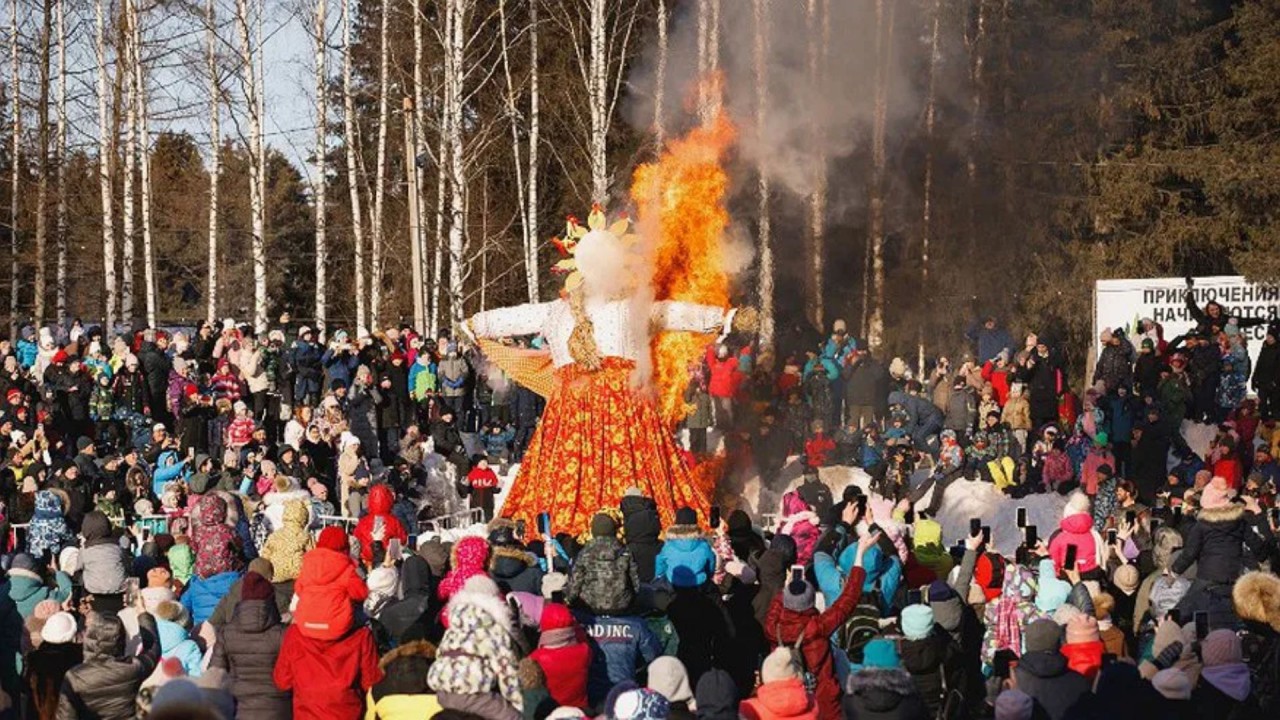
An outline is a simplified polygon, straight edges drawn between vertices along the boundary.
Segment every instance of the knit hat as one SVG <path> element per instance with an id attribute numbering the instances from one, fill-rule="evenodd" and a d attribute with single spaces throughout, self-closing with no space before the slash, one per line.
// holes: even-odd
<path id="1" fill-rule="evenodd" d="M 580 708 L 570 707 L 565 706 L 557 708 L 547 715 L 547 720 L 572 720 L 576 718 L 585 718 L 586 716 Z"/>
<path id="2" fill-rule="evenodd" d="M 877 638 L 868 642 L 863 649 L 863 668 L 893 669 L 901 667 L 901 661 L 894 641 L 882 638 Z"/>
<path id="3" fill-rule="evenodd" d="M 941 526 L 937 521 L 930 519 L 918 519 L 914 525 L 913 530 L 914 541 L 917 546 L 926 545 L 942 545 L 942 530 Z"/>
<path id="4" fill-rule="evenodd" d="M 250 561 L 246 571 L 256 573 L 269 582 L 274 582 L 274 568 L 270 560 L 260 556 Z"/>
<path id="5" fill-rule="evenodd" d="M 1131 595 L 1137 590 L 1141 583 L 1141 578 L 1137 566 L 1130 564 L 1120 565 L 1113 573 L 1112 580 L 1113 585 L 1127 595 Z"/>
<path id="6" fill-rule="evenodd" d="M 243 577 L 241 584 L 241 600 L 266 600 L 274 598 L 274 588 L 272 584 L 257 572 L 249 571 Z"/>
<path id="7" fill-rule="evenodd" d="M 668 701 L 673 703 L 682 702 L 686 703 L 694 699 L 694 695 L 685 666 L 680 660 L 672 656 L 660 656 L 648 665 L 648 688 L 663 695 Z"/>
<path id="8" fill-rule="evenodd" d="M 76 448 L 77 452 L 82 452 L 89 447 L 93 445 L 92 439 L 86 436 L 80 436 L 76 441 Z"/>
<path id="9" fill-rule="evenodd" d="M 1066 626 L 1066 645 L 1079 644 L 1100 641 L 1100 637 L 1097 619 L 1089 615 L 1082 614 L 1071 619 Z"/>
<path id="10" fill-rule="evenodd" d="M 75 617 L 67 612 L 57 612 L 47 619 L 41 631 L 41 637 L 44 642 L 61 644 L 73 642 L 77 632 L 77 623 Z"/>
<path id="11" fill-rule="evenodd" d="M 1091 504 L 1088 496 L 1082 492 L 1076 491 L 1068 499 L 1063 511 L 1063 517 L 1084 513 L 1089 513 L 1091 509 Z"/>
<path id="12" fill-rule="evenodd" d="M 1202 664 L 1206 667 L 1238 663 L 1242 662 L 1242 646 L 1239 636 L 1233 631 L 1226 629 L 1218 629 L 1210 632 L 1200 643 Z"/>
<path id="13" fill-rule="evenodd" d="M 1000 693 L 995 702 L 994 711 L 995 720 L 1031 720 L 1034 712 L 1034 703 L 1031 697 L 1022 691 L 1015 689 L 1008 689 Z"/>
<path id="14" fill-rule="evenodd" d="M 637 486 L 632 486 L 627 488 L 624 492 L 623 497 L 643 497 L 643 493 Z"/>
<path id="15" fill-rule="evenodd" d="M 149 612 L 154 613 L 161 603 L 168 601 L 177 601 L 177 596 L 169 587 L 149 587 L 141 590 L 140 594 L 143 600 L 145 609 Z"/>
<path id="16" fill-rule="evenodd" d="M 378 593 L 385 595 L 389 595 L 395 592 L 398 581 L 398 574 L 394 567 L 379 566 L 369 573 L 366 583 L 371 594 Z"/>
<path id="17" fill-rule="evenodd" d="M 1167 700 L 1185 701 L 1190 699 L 1193 687 L 1189 678 L 1181 669 L 1169 668 L 1157 672 L 1151 681 L 1154 688 Z"/>
<path id="18" fill-rule="evenodd" d="M 790 649 L 785 647 L 779 647 L 772 652 L 764 659 L 761 669 L 761 683 L 767 683 L 790 679 L 797 679 L 801 677 L 800 670 L 796 665 Z"/>
<path id="19" fill-rule="evenodd" d="M 317 540 L 316 546 L 345 554 L 349 553 L 349 541 L 344 531 L 339 526 L 327 526 L 321 530 Z"/>
<path id="20" fill-rule="evenodd" d="M 900 618 L 900 625 L 904 636 L 909 640 L 920 640 L 929 636 L 934 626 L 934 612 L 928 605 L 917 604 L 908 606 L 902 610 Z"/>
<path id="21" fill-rule="evenodd" d="M 935 580 L 928 587 L 927 599 L 930 604 L 942 602 L 955 598 L 957 595 L 954 589 L 946 582 L 942 580 Z"/>
<path id="22" fill-rule="evenodd" d="M 1235 494 L 1228 484 L 1225 478 L 1215 476 L 1203 490 L 1199 502 L 1202 509 L 1214 509 L 1228 506 Z"/>
<path id="23" fill-rule="evenodd" d="M 566 606 L 558 603 L 545 603 L 540 620 L 540 630 L 544 632 L 552 630 L 574 627 L 576 621 L 572 614 Z"/>
<path id="24" fill-rule="evenodd" d="M 463 586 L 463 592 L 484 595 L 497 598 L 500 598 L 502 594 L 500 588 L 491 578 L 486 575 L 481 574 L 470 577 Z"/>
<path id="25" fill-rule="evenodd" d="M 14 555 L 10 565 L 10 570 L 22 570 L 30 572 L 38 572 L 37 565 L 34 557 L 28 553 L 22 552 Z"/>
<path id="26" fill-rule="evenodd" d="M 1109 441 L 1109 436 L 1107 432 L 1099 430 L 1101 431 L 1096 432 L 1094 436 L 1094 445 L 1098 447 L 1105 447 Z"/>
<path id="27" fill-rule="evenodd" d="M 693 509 L 686 507 L 680 507 L 675 514 L 675 524 L 680 525 L 697 525 L 697 514 Z"/>
<path id="28" fill-rule="evenodd" d="M 591 531 L 592 537 L 616 537 L 618 529 L 617 522 L 610 516 L 604 513 L 598 513 L 593 518 L 591 522 Z"/>
<path id="29" fill-rule="evenodd" d="M 784 608 L 793 612 L 806 612 L 814 607 L 815 597 L 815 591 L 813 585 L 802 579 L 797 581 L 789 582 L 783 589 L 783 604 Z"/>
<path id="30" fill-rule="evenodd" d="M 646 688 L 638 688 L 621 693 L 614 704 L 614 711 L 612 716 L 618 720 L 665 720 L 669 716 L 670 704 L 666 698 L 656 691 Z"/>
<path id="31" fill-rule="evenodd" d="M 1057 652 L 1061 642 L 1061 628 L 1052 620 L 1043 618 L 1033 622 L 1026 627 L 1023 636 L 1026 653 L 1037 652 Z"/>
<path id="32" fill-rule="evenodd" d="M 82 569 L 81 560 L 80 548 L 72 546 L 68 546 L 62 550 L 58 557 L 58 568 L 69 575 L 74 575 Z"/>

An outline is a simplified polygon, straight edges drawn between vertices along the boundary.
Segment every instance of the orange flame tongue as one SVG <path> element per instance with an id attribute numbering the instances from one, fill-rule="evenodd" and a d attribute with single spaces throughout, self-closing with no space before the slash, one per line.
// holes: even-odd
<path id="1" fill-rule="evenodd" d="M 657 300 L 679 300 L 726 307 L 729 300 L 729 280 L 723 269 L 723 237 L 730 220 L 724 202 L 730 180 L 720 161 L 735 138 L 735 128 L 722 114 L 682 138 L 670 142 L 658 161 L 640 166 L 634 173 L 630 196 L 638 209 L 639 223 L 654 237 L 652 286 Z M 698 360 L 709 339 L 706 335 L 682 332 L 660 332 L 651 347 L 660 414 L 672 426 L 687 416 L 691 409 L 683 400 L 690 364 Z"/>

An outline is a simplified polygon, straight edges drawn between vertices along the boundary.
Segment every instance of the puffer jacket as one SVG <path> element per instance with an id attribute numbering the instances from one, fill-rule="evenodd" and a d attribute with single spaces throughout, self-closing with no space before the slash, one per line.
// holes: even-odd
<path id="1" fill-rule="evenodd" d="M 565 600 L 571 604 L 579 602 L 598 614 L 624 613 L 632 604 L 640 584 L 636 565 L 624 546 L 615 537 L 597 537 L 589 541 L 577 557 L 571 572 L 565 592 Z"/>
<path id="2" fill-rule="evenodd" d="M 1059 530 L 1053 534 L 1049 541 L 1049 550 L 1057 571 L 1062 572 L 1068 545 L 1075 545 L 1077 549 L 1077 569 L 1083 574 L 1099 567 L 1099 556 L 1103 543 L 1094 526 L 1092 515 L 1086 511 L 1065 516 L 1060 523 Z"/>
<path id="3" fill-rule="evenodd" d="M 241 573 L 237 571 L 230 571 L 205 578 L 193 576 L 191 582 L 185 589 L 181 597 L 181 601 L 191 617 L 193 626 L 205 621 L 213 614 L 222 598 L 229 592 L 234 583 L 240 579 Z"/>
<path id="4" fill-rule="evenodd" d="M 541 595 L 541 588 L 543 573 L 539 566 L 537 557 L 517 547 L 494 546 L 489 564 L 489 574 L 504 593 L 517 592 L 525 592 L 535 595 Z"/>
<path id="5" fill-rule="evenodd" d="M 10 568 L 6 580 L 8 597 L 14 604 L 19 614 L 25 619 L 32 615 L 37 604 L 45 600 L 53 600 L 60 603 L 68 599 L 72 592 L 72 579 L 64 572 L 59 571 L 55 575 L 56 587 L 49 587 L 38 573 L 24 569 Z"/>
<path id="6" fill-rule="evenodd" d="M 959 647 L 945 630 L 935 626 L 934 631 L 924 638 L 913 640 L 904 638 L 900 643 L 900 653 L 903 666 L 910 675 L 931 717 L 937 717 L 946 700 L 945 694 L 951 689 L 963 690 L 965 686 Z"/>
<path id="7" fill-rule="evenodd" d="M 229 673 L 232 683 L 232 692 L 237 701 L 237 718 L 243 720 L 289 718 L 292 713 L 292 700 L 289 692 L 277 689 L 272 678 L 273 671 L 281 649 L 285 628 L 274 600 L 242 600 L 237 604 L 230 621 L 218 629 L 210 666 L 224 669 Z"/>
<path id="8" fill-rule="evenodd" d="M 29 525 L 27 537 L 27 551 L 34 557 L 40 558 L 46 550 L 53 556 L 57 556 L 63 548 L 73 544 L 74 538 L 68 527 L 64 514 L 67 504 L 64 500 L 65 496 L 54 490 L 45 489 L 35 493 L 34 512 Z"/>
<path id="9" fill-rule="evenodd" d="M 440 599 L 448 601 L 454 593 L 461 591 L 467 580 L 476 575 L 486 574 L 490 546 L 484 537 L 470 536 L 457 541 L 451 551 L 450 570 L 439 584 L 437 591 Z"/>
<path id="10" fill-rule="evenodd" d="M 821 613 L 813 608 L 799 613 L 783 607 L 781 592 L 774 598 L 764 624 L 765 635 L 773 647 L 783 644 L 794 647 L 798 644 L 807 669 L 817 680 L 816 698 L 821 718 L 841 718 L 840 694 L 830 636 L 852 616 L 860 599 L 866 573 L 859 567 L 853 567 L 839 596 Z"/>
<path id="11" fill-rule="evenodd" d="M 197 677 L 202 674 L 202 653 L 198 645 L 191 638 L 186 628 L 173 621 L 157 617 L 157 628 L 161 649 L 161 658 L 175 658 L 180 662 L 186 675 L 190 677 Z M 163 613 L 164 602 L 161 608 L 156 612 Z"/>
<path id="12" fill-rule="evenodd" d="M 620 503 L 627 549 L 636 564 L 638 574 L 641 582 L 651 582 L 655 577 L 654 563 L 662 545 L 660 538 L 661 524 L 655 501 L 651 498 L 643 496 L 624 496 Z"/>
<path id="13" fill-rule="evenodd" d="M 1005 649 L 1011 650 L 1016 654 L 1022 653 L 1023 644 L 1022 633 L 1032 622 L 1046 616 L 1035 603 L 1037 588 L 1035 573 L 1028 568 L 1011 563 L 1006 566 L 1000 595 L 987 603 L 984 612 L 984 622 L 986 629 L 981 654 L 984 663 L 992 664 L 996 653 Z"/>
<path id="14" fill-rule="evenodd" d="M 393 538 L 399 539 L 402 544 L 407 544 L 408 535 L 403 525 L 392 513 L 395 497 L 390 488 L 384 484 L 376 484 L 370 488 L 368 498 L 368 511 L 358 522 L 353 533 L 360 543 L 361 558 L 367 563 L 373 561 L 374 542 L 373 531 L 377 523 L 382 523 L 384 529 L 383 546 Z"/>
<path id="15" fill-rule="evenodd" d="M 427 641 L 415 641 L 396 647 L 381 658 L 379 665 L 384 677 L 370 689 L 367 698 L 365 720 L 416 720 L 433 717 L 442 710 L 434 690 L 427 684 L 427 672 L 436 655 L 436 647 Z"/>
<path id="16" fill-rule="evenodd" d="M 361 603 L 368 597 L 368 588 L 357 574 L 355 564 L 348 555 L 325 547 L 316 547 L 304 556 L 301 570 L 294 586 L 297 601 L 293 623 L 307 637 L 319 640 L 334 640 L 346 634 L 352 626 L 354 615 L 352 603 Z"/>
<path id="17" fill-rule="evenodd" d="M 642 663 L 647 666 L 663 653 L 663 645 L 655 633 L 642 618 L 633 616 L 595 615 L 588 613 L 576 613 L 575 617 L 584 630 L 592 649 L 587 681 L 588 697 L 592 705 L 598 705 L 617 683 L 635 679 L 636 669 Z"/>
<path id="18" fill-rule="evenodd" d="M 470 374 L 470 368 L 465 359 L 455 356 L 450 356 L 440 361 L 437 367 L 437 374 L 443 396 L 452 398 L 463 397 L 466 393 L 467 382 Z"/>
<path id="19" fill-rule="evenodd" d="M 1062 720 L 1079 701 L 1091 695 L 1092 686 L 1088 679 L 1070 669 L 1067 658 L 1058 651 L 1038 651 L 1023 654 L 1014 672 L 1017 688 L 1031 697 L 1034 704 L 1033 718 L 1040 720 Z"/>
<path id="20" fill-rule="evenodd" d="M 700 528 L 695 525 L 674 525 L 668 528 L 665 540 L 655 562 L 655 577 L 664 577 L 674 587 L 699 587 L 707 583 L 715 573 L 717 564 L 715 554 Z"/>
<path id="21" fill-rule="evenodd" d="M 802 681 L 797 677 L 763 684 L 758 687 L 754 696 L 741 702 L 739 715 L 746 720 L 817 720 L 818 714 L 816 703 L 806 690 Z"/>
<path id="22" fill-rule="evenodd" d="M 272 673 L 273 682 L 280 691 L 292 691 L 294 717 L 300 720 L 356 720 L 365 709 L 365 698 L 369 689 L 382 679 L 374 636 L 368 628 L 358 627 L 332 640 L 322 640 L 305 636 L 295 622 L 284 631 L 279 654 Z"/>
<path id="23" fill-rule="evenodd" d="M 196 556 L 194 571 L 197 577 L 203 578 L 243 569 L 242 542 L 232 527 L 227 524 L 228 510 L 227 501 L 219 495 L 211 494 L 201 497 L 197 503 L 198 520 L 192 530 L 191 544 Z"/>
<path id="24" fill-rule="evenodd" d="M 142 642 L 141 651 L 136 655 L 125 656 L 126 631 L 122 622 L 116 616 L 97 616 L 88 626 L 84 640 L 84 662 L 68 672 L 63 681 L 58 707 L 58 718 L 95 718 L 99 720 L 131 720 L 137 716 L 136 699 L 142 682 L 155 669 L 160 657 L 157 626 L 154 617 L 144 612 L 137 615 Z"/>
<path id="25" fill-rule="evenodd" d="M 1196 521 L 1185 534 L 1185 542 L 1181 552 L 1173 563 L 1172 570 L 1179 574 L 1185 573 L 1194 563 L 1197 567 L 1196 576 L 1198 580 L 1213 584 L 1232 584 L 1241 575 L 1246 561 L 1263 549 L 1263 540 L 1253 529 L 1242 505 L 1232 504 L 1219 508 L 1201 509 L 1197 514 Z"/>
<path id="26" fill-rule="evenodd" d="M 464 590 L 453 595 L 446 609 L 450 624 L 440 644 L 436 660 L 427 675 L 427 683 L 438 692 L 465 695 L 477 695 L 496 691 L 518 711 L 523 705 L 520 685 L 517 675 L 518 656 L 510 607 L 500 597 Z"/>
<path id="27" fill-rule="evenodd" d="M 307 528 L 310 520 L 309 504 L 301 499 L 286 502 L 283 513 L 282 526 L 270 534 L 260 554 L 264 558 L 272 562 L 274 583 L 297 579 L 304 555 L 314 547 L 314 538 Z"/>
<path id="28" fill-rule="evenodd" d="M 864 668 L 848 676 L 846 683 L 846 695 L 844 701 L 844 717 L 850 720 L 926 720 L 931 717 L 908 672 L 900 668 Z"/>
<path id="29" fill-rule="evenodd" d="M 123 592 L 128 575 L 127 568 L 132 568 L 132 560 L 114 537 L 109 519 L 104 513 L 95 510 L 87 514 L 82 523 L 81 532 L 84 542 L 81 552 L 82 582 L 86 592 L 93 594 L 113 594 Z"/>
<path id="30" fill-rule="evenodd" d="M 436 599 L 434 588 L 436 581 L 427 561 L 417 554 L 406 559 L 401 569 L 400 580 L 401 599 L 385 608 L 379 616 L 379 621 L 399 644 L 423 638 L 438 639 L 436 624 L 442 604 Z"/>

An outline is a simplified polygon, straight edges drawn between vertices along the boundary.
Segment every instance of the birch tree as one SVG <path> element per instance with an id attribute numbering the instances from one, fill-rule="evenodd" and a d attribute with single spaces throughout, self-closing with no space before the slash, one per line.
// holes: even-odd
<path id="1" fill-rule="evenodd" d="M 825 326 L 825 232 L 828 185 L 826 143 L 820 119 L 815 113 L 811 130 L 812 161 L 814 174 L 808 203 L 810 252 L 810 270 L 813 292 L 810 305 L 813 325 L 821 331 Z M 807 19 L 809 34 L 807 65 L 809 83 L 818 98 L 825 90 L 825 68 L 829 42 L 829 0 L 807 0 Z"/>
<path id="2" fill-rule="evenodd" d="M 327 230 L 327 128 L 328 124 L 327 87 L 327 0 L 316 0 L 314 19 L 314 80 L 315 106 L 314 175 L 313 180 L 315 211 L 315 238 L 316 246 L 315 269 L 316 278 L 314 314 L 316 326 L 324 328 L 327 320 L 327 271 L 328 253 Z"/>
<path id="3" fill-rule="evenodd" d="M 657 40 L 658 44 L 654 99 L 654 125 L 655 145 L 660 153 L 665 141 L 665 124 L 664 115 L 665 109 L 666 79 L 669 49 L 668 27 L 669 19 L 669 12 L 667 8 L 667 0 L 658 0 L 657 11 Z"/>
<path id="4" fill-rule="evenodd" d="M 361 201 L 357 168 L 354 95 L 352 69 L 351 0 L 342 0 L 341 10 L 343 29 L 343 91 L 344 139 L 350 203 L 352 239 L 354 248 L 354 261 L 356 313 L 356 324 L 363 327 L 366 322 L 366 303 L 364 245 Z"/>
<path id="5" fill-rule="evenodd" d="M 770 197 L 771 193 L 769 172 L 766 166 L 767 158 L 762 155 L 757 162 L 757 183 L 758 205 L 757 232 L 757 254 L 759 262 L 758 289 L 760 308 L 759 338 L 762 351 L 771 350 L 775 341 L 774 276 L 774 263 L 771 236 Z M 755 111 L 755 126 L 758 135 L 764 135 L 767 121 L 768 93 L 768 40 L 770 0 L 753 0 L 754 33 Z"/>
<path id="6" fill-rule="evenodd" d="M 941 0 L 934 0 L 930 45 L 929 78 L 925 112 L 925 162 L 922 195 L 921 241 L 921 288 L 925 298 L 929 297 L 929 278 L 930 248 L 932 228 L 932 202 L 934 167 L 934 141 L 936 117 L 936 92 L 939 51 Z M 926 307 L 924 312 L 919 313 L 920 321 L 918 333 L 917 366 L 920 377 L 925 375 L 926 332 L 931 308 Z"/>
<path id="7" fill-rule="evenodd" d="M 15 338 L 17 334 L 19 295 L 19 216 L 21 141 L 21 68 L 19 22 L 18 8 L 20 0 L 11 0 L 10 33 L 10 66 L 11 71 L 9 93 L 11 101 L 11 178 L 9 218 L 10 252 L 10 302 L 9 307 L 10 337 Z"/>
<path id="8" fill-rule="evenodd" d="M 413 29 L 413 77 L 414 123 L 416 131 L 414 138 L 416 143 L 411 160 L 415 179 L 416 201 L 420 214 L 420 218 L 414 229 L 417 235 L 410 240 L 416 243 L 420 251 L 420 267 L 415 269 L 425 281 L 428 276 L 428 267 L 426 248 L 426 228 L 421 216 L 425 215 L 426 197 L 423 188 L 424 175 L 416 160 L 424 154 L 424 137 L 426 130 L 426 96 L 424 59 L 425 43 L 423 21 L 422 0 L 412 0 L 411 5 Z M 422 300 L 426 307 L 426 318 L 416 330 L 423 331 L 429 327 L 428 323 L 431 315 L 429 294 L 424 287 Z"/>
<path id="9" fill-rule="evenodd" d="M 465 174 L 462 111 L 465 70 L 463 63 L 467 37 L 466 26 L 467 14 L 473 0 L 447 0 L 446 13 L 447 40 L 444 45 L 445 56 L 444 61 L 445 92 L 443 102 L 448 119 L 445 129 L 448 148 L 449 202 L 449 235 L 448 239 L 450 316 L 453 329 L 460 327 L 464 318 L 463 298 L 465 237 L 464 233 L 466 178 Z"/>
<path id="10" fill-rule="evenodd" d="M 710 77 L 719 70 L 719 30 L 720 0 L 699 0 L 698 13 L 698 54 L 699 64 L 698 113 L 700 122 L 707 123 L 718 113 L 720 102 L 719 88 L 710 81 Z"/>
<path id="11" fill-rule="evenodd" d="M 143 59 L 143 37 L 138 0 L 130 0 L 129 7 L 132 15 L 130 21 L 132 36 L 133 57 L 132 70 L 140 155 L 139 159 L 141 214 L 143 245 L 144 280 L 146 284 L 145 296 L 147 325 L 154 328 L 157 324 L 157 291 L 155 275 L 151 214 L 152 202 L 150 137 L 149 132 L 149 107 L 147 77 Z"/>
<path id="12" fill-rule="evenodd" d="M 538 288 L 539 270 L 537 261 L 538 233 L 536 222 L 536 198 L 528 192 L 536 176 L 536 148 L 535 141 L 536 115 L 529 118 L 531 139 L 527 151 L 530 155 L 530 164 L 527 169 L 530 174 L 530 187 L 526 187 L 524 154 L 520 137 L 521 117 L 516 102 L 518 92 L 511 69 L 510 48 L 513 42 L 509 35 L 505 0 L 499 0 L 498 7 L 500 31 L 500 54 L 506 86 L 505 100 L 508 117 L 518 202 L 518 211 L 521 221 L 522 258 L 525 271 L 527 300 L 531 303 L 538 302 Z M 535 113 L 537 109 L 536 85 L 537 69 L 537 58 L 536 33 L 530 27 L 530 36 L 532 45 L 530 79 L 532 107 Z M 536 0 L 530 4 L 530 10 L 536 22 Z"/>
<path id="13" fill-rule="evenodd" d="M 57 202 L 55 228 L 56 258 L 55 293 L 55 306 L 57 322 L 65 326 L 67 319 L 67 248 L 68 214 L 66 173 L 67 151 L 67 80 L 66 50 L 67 46 L 66 19 L 66 0 L 57 0 L 56 32 L 58 40 L 58 82 L 56 112 L 56 166 Z"/>
<path id="14" fill-rule="evenodd" d="M 383 258 L 385 201 L 387 160 L 387 148 L 389 125 L 389 64 L 390 48 L 388 43 L 390 7 L 388 0 L 382 0 L 380 9 L 381 19 L 380 30 L 378 124 L 377 149 L 371 243 L 370 326 L 377 326 L 380 321 L 384 262 Z"/>
<path id="15" fill-rule="evenodd" d="M 525 249 L 527 266 L 534 269 L 533 276 L 528 283 L 529 302 L 538 302 L 540 298 L 539 286 L 538 249 L 541 244 L 539 234 L 539 171 L 540 127 L 539 46 L 539 0 L 531 0 L 529 20 L 530 50 L 530 104 L 528 133 L 526 207 L 524 220 L 529 229 L 528 244 Z"/>
<path id="16" fill-rule="evenodd" d="M 236 0 L 236 20 L 240 43 L 240 68 L 241 82 L 249 123 L 249 181 L 252 228 L 251 253 L 254 277 L 254 325 L 257 333 L 265 333 L 267 328 L 267 316 L 264 187 L 263 147 L 260 90 L 260 76 L 256 69 L 256 57 L 261 47 L 255 48 L 254 34 L 250 27 L 250 12 L 247 0 Z"/>
<path id="17" fill-rule="evenodd" d="M 52 0 L 44 0 L 41 18 L 38 53 L 39 74 L 37 112 L 37 184 L 35 222 L 35 240 L 36 244 L 34 277 L 33 316 L 37 326 L 42 325 L 45 318 L 46 273 L 48 229 L 47 225 L 48 213 L 50 124 L 49 111 L 51 76 L 51 49 L 54 9 Z"/>
<path id="18" fill-rule="evenodd" d="M 207 255 L 207 285 L 206 320 L 211 326 L 216 322 L 218 310 L 219 202 L 219 192 L 221 168 L 221 107 L 222 93 L 217 52 L 218 42 L 216 27 L 216 0 L 207 0 L 206 10 L 207 34 L 207 68 L 209 84 L 209 113 L 211 161 L 209 175 L 210 186 L 209 193 Z"/>
<path id="19" fill-rule="evenodd" d="M 132 69 L 137 52 L 134 42 L 131 5 L 136 0 L 124 0 L 121 12 L 122 29 L 120 42 L 123 47 L 123 61 L 117 71 L 117 80 L 124 86 L 125 130 L 124 164 L 122 183 L 122 265 L 121 312 L 124 322 L 130 323 L 134 320 L 135 236 L 135 184 L 137 153 L 137 142 L 136 138 L 137 116 L 136 86 Z"/>
<path id="20" fill-rule="evenodd" d="M 110 158 L 114 155 L 114 148 L 110 138 L 114 128 L 108 114 L 107 98 L 108 92 L 106 30 L 104 0 L 95 0 L 95 55 L 98 66 L 96 92 L 98 120 L 98 179 L 101 205 L 103 258 L 106 328 L 108 333 L 113 332 L 116 322 L 117 295 L 115 257 L 114 208 Z"/>
<path id="21" fill-rule="evenodd" d="M 868 245 L 871 259 L 870 297 L 866 323 L 868 345 L 873 349 L 878 349 L 882 343 L 884 328 L 884 261 L 883 257 L 885 186 L 887 158 L 885 145 L 886 141 L 889 71 L 891 61 L 895 0 L 876 0 L 876 80 L 872 148 L 872 179 L 870 188 Z"/>

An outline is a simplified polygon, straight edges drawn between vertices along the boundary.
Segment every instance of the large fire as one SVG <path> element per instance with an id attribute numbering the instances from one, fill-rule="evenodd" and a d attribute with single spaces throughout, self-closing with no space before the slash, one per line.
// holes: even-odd
<path id="1" fill-rule="evenodd" d="M 735 138 L 735 127 L 721 114 L 683 137 L 669 142 L 658 161 L 638 167 L 634 174 L 630 195 L 638 211 L 639 224 L 653 240 L 653 287 L 655 300 L 671 299 L 723 306 L 729 305 L 729 280 L 723 269 L 723 240 L 730 219 L 724 204 L 730 179 L 720 162 Z M 711 338 L 705 335 L 681 332 L 658 333 L 652 351 L 660 415 L 673 426 L 690 412 L 682 397 L 688 383 L 690 364 L 698 361 Z"/>

